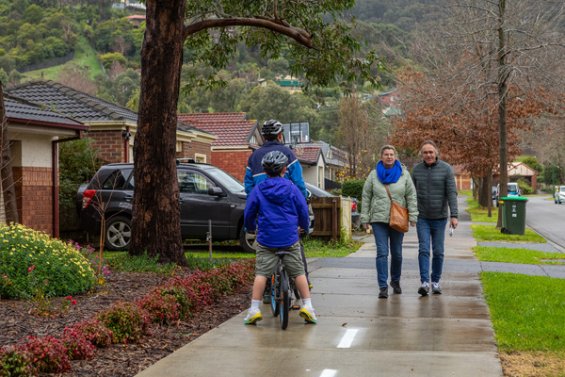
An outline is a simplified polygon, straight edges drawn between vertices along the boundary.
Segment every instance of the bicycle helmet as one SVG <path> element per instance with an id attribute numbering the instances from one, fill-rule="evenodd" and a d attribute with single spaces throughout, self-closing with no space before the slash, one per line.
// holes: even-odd
<path id="1" fill-rule="evenodd" d="M 265 122 L 264 123 L 262 127 L 261 133 L 264 135 L 272 135 L 276 136 L 282 132 L 283 128 L 282 124 L 279 121 L 272 119 Z"/>
<path id="2" fill-rule="evenodd" d="M 288 160 L 287 156 L 283 153 L 275 150 L 268 153 L 263 157 L 261 163 L 265 171 L 269 175 L 274 176 L 280 174 L 283 168 L 287 166 Z"/>

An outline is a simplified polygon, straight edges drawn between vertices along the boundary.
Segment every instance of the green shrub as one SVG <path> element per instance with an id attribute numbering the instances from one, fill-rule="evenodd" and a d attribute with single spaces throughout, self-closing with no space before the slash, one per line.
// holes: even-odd
<path id="1" fill-rule="evenodd" d="M 96 281 L 95 273 L 91 267 L 89 261 L 75 248 L 70 244 L 51 238 L 47 234 L 27 228 L 19 224 L 11 224 L 7 226 L 0 226 L 0 297 L 9 298 L 24 298 L 65 296 L 85 292 L 92 288 Z"/>
<path id="2" fill-rule="evenodd" d="M 81 333 L 90 343 L 99 348 L 109 347 L 112 343 L 113 336 L 112 331 L 105 326 L 99 320 L 93 319 L 86 321 L 77 323 L 71 327 Z"/>
<path id="3" fill-rule="evenodd" d="M 521 192 L 524 195 L 528 195 L 533 193 L 533 190 L 529 183 L 526 180 L 522 179 L 518 179 L 518 181 L 517 182 Z"/>
<path id="4" fill-rule="evenodd" d="M 143 297 L 138 303 L 139 307 L 148 313 L 149 320 L 154 323 L 157 323 L 163 325 L 169 325 L 178 321 L 181 317 L 180 310 L 180 304 L 178 303 L 175 295 L 167 294 L 163 294 L 161 290 L 157 289 Z"/>
<path id="5" fill-rule="evenodd" d="M 105 326 L 112 331 L 113 337 L 113 343 L 127 343 L 136 342 L 140 339 L 147 329 L 148 321 L 147 314 L 140 308 L 134 304 L 126 302 L 118 302 L 110 308 L 102 313 L 98 314 L 97 319 Z"/>
<path id="6" fill-rule="evenodd" d="M 363 188 L 365 180 L 357 179 L 351 179 L 353 180 L 348 180 L 344 182 L 343 181 L 341 193 L 344 196 L 354 197 L 358 199 L 359 201 L 360 199 L 361 201 Z"/>
<path id="7" fill-rule="evenodd" d="M 30 361 L 24 352 L 13 347 L 7 347 L 0 349 L 0 377 L 29 377 L 33 376 L 33 370 L 31 367 Z"/>

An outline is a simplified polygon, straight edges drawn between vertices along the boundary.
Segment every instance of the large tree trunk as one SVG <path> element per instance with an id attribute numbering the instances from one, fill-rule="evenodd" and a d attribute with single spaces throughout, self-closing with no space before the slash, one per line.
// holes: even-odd
<path id="1" fill-rule="evenodd" d="M 176 175 L 175 149 L 177 116 L 176 107 L 178 99 L 183 47 L 183 25 L 185 10 L 185 0 L 170 0 L 166 1 L 148 0 L 146 4 L 146 17 L 147 23 L 141 57 L 142 68 L 138 128 L 134 143 L 135 181 L 132 227 L 132 240 L 129 252 L 134 256 L 146 251 L 151 256 L 158 256 L 160 262 L 173 262 L 179 264 L 186 264 L 182 246 L 179 212 L 179 193 Z"/>
<path id="2" fill-rule="evenodd" d="M 497 80 L 498 102 L 498 115 L 499 137 L 499 156 L 500 160 L 499 175 L 499 184 L 500 190 L 499 197 L 503 197 L 507 195 L 508 170 L 507 153 L 506 105 L 507 97 L 507 81 L 510 73 L 509 68 L 506 63 L 506 35 L 504 27 L 506 4 L 506 0 L 499 0 L 498 29 L 498 75 Z M 499 212 L 497 227 L 502 227 L 502 211 Z"/>
<path id="3" fill-rule="evenodd" d="M 19 218 L 17 210 L 17 205 L 13 175 L 11 164 L 11 155 L 10 146 L 7 133 L 7 121 L 5 113 L 3 86 L 0 81 L 0 184 L 0 190 L 2 190 L 2 203 L 0 203 L 4 208 L 5 217 L 6 223 L 15 222 L 19 222 Z"/>

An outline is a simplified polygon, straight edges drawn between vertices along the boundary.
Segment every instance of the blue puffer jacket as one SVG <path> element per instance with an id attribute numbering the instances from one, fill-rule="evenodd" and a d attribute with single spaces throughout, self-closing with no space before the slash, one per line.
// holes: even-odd
<path id="1" fill-rule="evenodd" d="M 244 224 L 248 231 L 257 231 L 257 242 L 264 246 L 274 248 L 284 248 L 290 246 L 299 241 L 298 232 L 298 227 L 307 230 L 309 226 L 309 218 L 308 207 L 305 199 L 296 186 L 287 179 L 280 177 L 273 177 L 262 182 L 253 189 L 247 199 L 244 215 Z"/>
<path id="2" fill-rule="evenodd" d="M 249 157 L 244 180 L 245 190 L 248 195 L 256 185 L 268 178 L 268 176 L 264 173 L 261 161 L 266 154 L 272 151 L 278 150 L 287 156 L 288 160 L 287 170 L 285 177 L 294 183 L 306 199 L 307 193 L 302 174 L 302 168 L 300 164 L 292 150 L 286 146 L 276 141 L 270 141 L 265 143 L 262 147 L 254 151 L 250 157 Z"/>

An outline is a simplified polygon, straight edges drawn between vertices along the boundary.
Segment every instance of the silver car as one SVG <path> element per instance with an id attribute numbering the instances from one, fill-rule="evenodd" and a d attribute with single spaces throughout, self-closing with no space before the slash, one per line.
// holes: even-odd
<path id="1" fill-rule="evenodd" d="M 565 185 L 563 185 L 557 187 L 554 195 L 554 200 L 555 204 L 563 204 L 561 203 L 565 202 Z"/>

